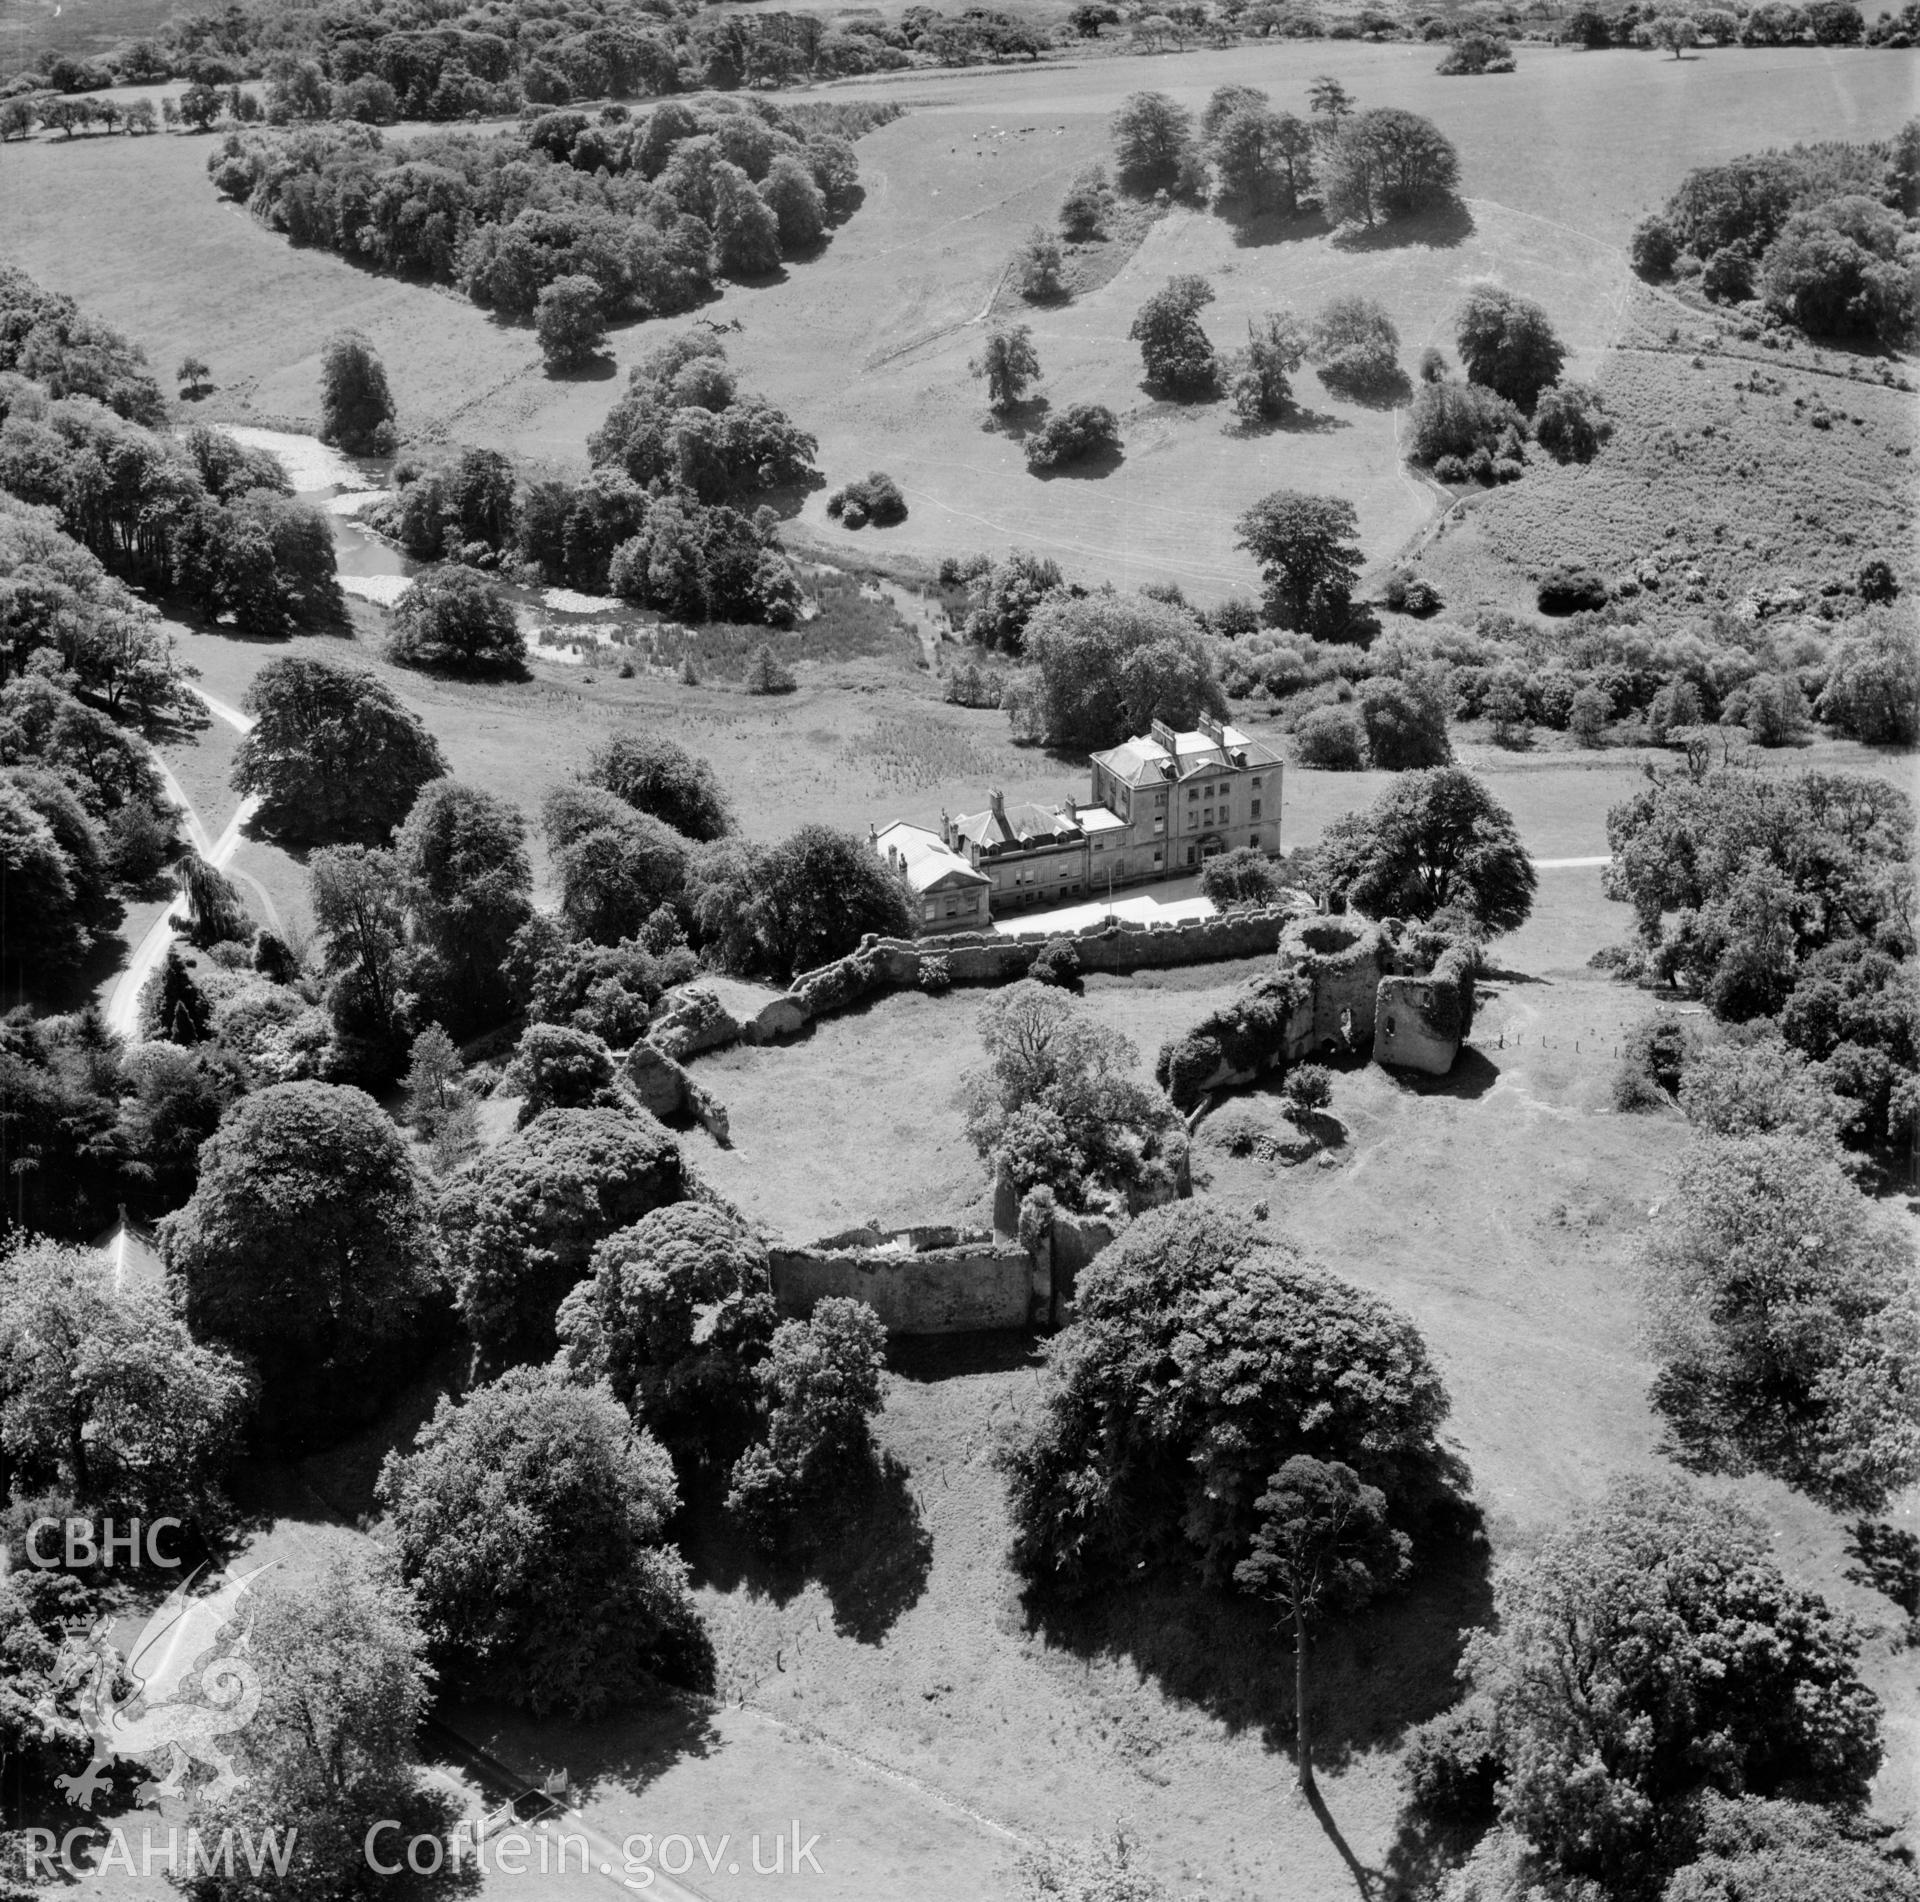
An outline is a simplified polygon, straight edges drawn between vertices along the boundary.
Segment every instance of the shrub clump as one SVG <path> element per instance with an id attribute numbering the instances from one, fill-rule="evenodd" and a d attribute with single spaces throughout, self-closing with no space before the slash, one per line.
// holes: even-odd
<path id="1" fill-rule="evenodd" d="M 1438 464 L 1448 458 L 1462 463 L 1479 453 L 1490 455 L 1510 431 L 1517 437 L 1525 428 L 1524 418 L 1512 403 L 1484 385 L 1446 376 L 1421 382 L 1415 394 L 1409 420 L 1409 446 L 1414 459 L 1432 464 L 1440 480 L 1465 480 L 1465 470 L 1459 475 L 1442 474 Z"/>
<path id="2" fill-rule="evenodd" d="M 1557 564 L 1542 577 L 1536 589 L 1536 602 L 1542 612 L 1561 615 L 1598 609 L 1606 605 L 1608 594 L 1606 583 L 1590 570 L 1569 564 Z"/>
<path id="3" fill-rule="evenodd" d="M 525 659 L 526 645 L 511 603 L 493 582 L 470 568 L 450 563 L 422 574 L 414 580 L 394 608 L 387 650 L 389 658 L 403 666 L 479 675 L 517 671 Z"/>
<path id="4" fill-rule="evenodd" d="M 1488 33 L 1468 32 L 1454 42 L 1436 69 L 1441 75 L 1452 76 L 1509 73 L 1517 68 L 1510 44 L 1504 39 Z"/>
<path id="5" fill-rule="evenodd" d="M 1111 409 L 1098 403 L 1075 404 L 1049 417 L 1046 423 L 1029 437 L 1025 450 L 1028 468 L 1039 474 L 1070 465 L 1098 455 L 1119 453 L 1121 445 L 1118 422 Z"/>
<path id="6" fill-rule="evenodd" d="M 1398 362 L 1399 340 L 1397 328 L 1381 303 L 1356 294 L 1333 299 L 1322 311 L 1311 328 L 1307 352 L 1326 388 L 1362 400 L 1389 394 L 1404 386 Z"/>
<path id="7" fill-rule="evenodd" d="M 905 497 L 896 481 L 884 472 L 873 471 L 863 480 L 846 485 L 832 494 L 827 503 L 827 513 L 850 529 L 857 529 L 869 523 L 879 527 L 893 526 L 907 519 L 908 509 Z"/>
<path id="8" fill-rule="evenodd" d="M 1584 384 L 1559 382 L 1544 390 L 1536 405 L 1532 424 L 1534 440 L 1560 463 L 1591 461 L 1612 433 L 1612 422 L 1604 415 L 1604 403 L 1598 391 Z"/>
<path id="9" fill-rule="evenodd" d="M 1364 733 L 1354 709 L 1347 704 L 1315 708 L 1301 719 L 1294 731 L 1297 755 L 1303 765 L 1334 771 L 1358 771 L 1364 763 Z"/>

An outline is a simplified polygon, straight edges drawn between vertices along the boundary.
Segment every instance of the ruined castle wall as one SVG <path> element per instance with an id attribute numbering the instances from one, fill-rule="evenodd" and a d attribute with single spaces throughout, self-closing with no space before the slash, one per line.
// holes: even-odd
<path id="1" fill-rule="evenodd" d="M 775 1300 L 782 1315 L 806 1319 L 820 1299 L 830 1296 L 850 1297 L 869 1303 L 890 1333 L 914 1335 L 1028 1328 L 1033 1295 L 1034 1268 L 1026 1252 L 1013 1243 L 988 1239 L 952 1247 L 914 1251 L 897 1244 L 875 1248 L 771 1247 L 769 1261 Z"/>

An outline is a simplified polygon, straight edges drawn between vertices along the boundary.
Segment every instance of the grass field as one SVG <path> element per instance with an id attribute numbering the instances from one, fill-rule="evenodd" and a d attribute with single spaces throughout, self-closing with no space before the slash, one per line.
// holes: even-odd
<path id="1" fill-rule="evenodd" d="M 1466 279 L 1490 274 L 1544 301 L 1585 372 L 1596 369 L 1626 310 L 1625 235 L 1691 165 L 1791 138 L 1886 135 L 1913 109 L 1912 54 L 1741 50 L 1680 62 L 1526 47 L 1518 76 L 1441 79 L 1428 46 L 1294 43 L 847 82 L 832 90 L 910 98 L 915 109 L 859 144 L 867 201 L 821 256 L 769 287 L 728 289 L 710 314 L 744 326 L 728 346 L 741 371 L 817 433 L 830 485 L 882 465 L 906 487 L 913 513 L 899 529 L 846 533 L 828 523 L 820 490 L 800 514 L 805 531 L 849 548 L 926 556 L 1015 543 L 1043 546 L 1089 578 L 1181 580 L 1203 599 L 1250 586 L 1253 568 L 1232 546 L 1234 516 L 1257 495 L 1282 484 L 1343 493 L 1357 504 L 1368 554 L 1384 558 L 1428 519 L 1428 495 L 1399 468 L 1392 413 L 1339 402 L 1305 379 L 1311 424 L 1246 438 L 1223 434 L 1221 405 L 1180 408 L 1147 397 L 1125 333 L 1135 307 L 1170 271 L 1206 271 L 1220 294 L 1206 322 L 1231 347 L 1252 311 L 1359 290 L 1382 298 L 1397 319 L 1407 360 L 1444 329 Z M 303 422 L 314 414 L 318 350 L 331 330 L 357 324 L 382 350 L 411 436 L 497 445 L 536 460 L 577 466 L 615 386 L 543 376 L 530 332 L 501 327 L 454 295 L 371 276 L 325 254 L 295 251 L 214 196 L 203 175 L 206 139 L 36 139 L 8 149 L 8 249 L 26 268 L 142 338 L 164 372 L 190 349 L 214 367 L 208 413 Z M 1222 81 L 1256 82 L 1297 110 L 1312 75 L 1337 74 L 1362 101 L 1428 112 L 1460 146 L 1471 227 L 1403 245 L 1345 248 L 1322 234 L 1248 244 L 1222 219 L 1180 210 L 1157 222 L 1117 275 L 1082 299 L 1031 314 L 1050 401 L 1105 401 L 1122 415 L 1127 457 L 1106 477 L 1041 481 L 1026 474 L 1017 443 L 991 428 L 967 365 L 1014 242 L 1034 221 L 1050 222 L 1068 177 L 1106 150 L 1106 118 L 1129 90 L 1162 86 L 1193 107 Z M 657 326 L 636 326 L 614 339 L 622 365 L 651 348 Z"/>

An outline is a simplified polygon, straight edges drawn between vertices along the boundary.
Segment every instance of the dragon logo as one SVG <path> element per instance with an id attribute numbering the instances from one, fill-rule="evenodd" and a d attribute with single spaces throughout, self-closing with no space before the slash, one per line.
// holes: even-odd
<path id="1" fill-rule="evenodd" d="M 232 1793 L 244 1780 L 234 1771 L 231 1740 L 252 1720 L 260 1705 L 259 1677 L 246 1656 L 252 1630 L 239 1630 L 243 1601 L 270 1564 L 243 1574 L 223 1572 L 213 1591 L 190 1597 L 198 1571 L 174 1589 L 142 1628 L 124 1661 L 106 1637 L 106 1620 L 96 1624 L 81 1643 L 80 1715 L 92 1743 L 91 1760 L 81 1773 L 55 1779 L 69 1802 L 89 1810 L 116 1760 L 142 1764 L 150 1773 L 136 1794 L 142 1804 L 180 1795 L 188 1771 L 197 1763 L 215 1772 L 202 1794 L 213 1799 Z"/>

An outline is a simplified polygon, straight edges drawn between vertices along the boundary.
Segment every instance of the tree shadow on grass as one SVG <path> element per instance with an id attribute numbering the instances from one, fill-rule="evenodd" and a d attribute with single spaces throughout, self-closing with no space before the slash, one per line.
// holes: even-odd
<path id="1" fill-rule="evenodd" d="M 1096 480 L 1105 478 L 1119 468 L 1125 459 L 1124 449 L 1116 447 L 1093 451 L 1067 463 L 1043 469 L 1029 468 L 1029 473 L 1036 479 L 1044 482 L 1055 480 Z"/>
<path id="2" fill-rule="evenodd" d="M 807 498 L 817 491 L 829 487 L 828 477 L 815 468 L 799 480 L 759 492 L 750 498 L 751 507 L 742 507 L 750 515 L 763 506 L 770 508 L 779 520 L 785 521 L 797 516 L 803 508 Z"/>
<path id="3" fill-rule="evenodd" d="M 1281 416 L 1251 421 L 1237 420 L 1225 426 L 1224 433 L 1244 440 L 1276 435 L 1314 435 L 1334 433 L 1354 426 L 1348 419 L 1329 413 L 1317 411 L 1291 402 Z"/>
<path id="4" fill-rule="evenodd" d="M 545 374 L 550 382 L 569 384 L 582 384 L 608 381 L 617 375 L 619 366 L 611 353 L 603 350 L 597 350 L 581 360 L 565 366 L 547 364 Z"/>
<path id="5" fill-rule="evenodd" d="M 889 1370 L 906 1380 L 930 1385 L 946 1379 L 1035 1368 L 1042 1362 L 1038 1341 L 1030 1335 L 1000 1330 L 939 1335 L 896 1337 L 890 1342 L 887 1359 Z"/>
<path id="6" fill-rule="evenodd" d="M 771 1554 L 751 1542 L 723 1507 L 724 1486 L 717 1478 L 699 1488 L 699 1498 L 689 1500 L 680 1541 L 697 1582 L 725 1591 L 741 1587 L 784 1606 L 811 1582 L 818 1582 L 830 1600 L 837 1632 L 866 1644 L 877 1644 L 924 1593 L 931 1568 L 932 1541 L 903 1464 L 892 1453 L 880 1451 L 864 1470 L 839 1477 L 825 1496 L 808 1504 L 783 1549 Z"/>
<path id="7" fill-rule="evenodd" d="M 724 1744 L 708 1709 L 668 1688 L 646 1704 L 587 1721 L 556 1715 L 542 1719 L 483 1698 L 443 1698 L 422 1727 L 423 1757 L 455 1766 L 480 1785 L 491 1804 L 511 1801 L 519 1812 L 548 1808 L 528 1801 L 551 1773 L 564 1769 L 572 1793 L 590 1796 L 604 1789 L 638 1794 L 682 1762 L 708 1759 Z M 520 1819 L 537 1821 L 531 1812 Z"/>
<path id="8" fill-rule="evenodd" d="M 1875 1590 L 1893 1602 L 1907 1616 L 1906 1644 L 1920 1647 L 1920 1538 L 1887 1522 L 1862 1518 L 1850 1528 L 1852 1539 L 1844 1550 L 1856 1563 L 1845 1574 L 1850 1582 Z"/>
<path id="9" fill-rule="evenodd" d="M 1235 219 L 1230 226 L 1236 248 L 1256 248 L 1304 241 L 1325 236 L 1332 229 L 1321 209 L 1317 206 L 1293 212 L 1269 211 L 1256 213 Z"/>
<path id="10" fill-rule="evenodd" d="M 1043 424 L 1051 407 L 1050 398 L 1036 394 L 991 413 L 981 427 L 983 433 L 1003 434 L 1016 441 L 1022 440 Z"/>
<path id="11" fill-rule="evenodd" d="M 408 672 L 446 682 L 481 687 L 508 684 L 527 684 L 534 676 L 524 659 L 503 659 L 480 667 L 458 661 L 433 658 L 411 658 L 406 661 L 394 663 Z"/>
<path id="12" fill-rule="evenodd" d="M 1459 1696 L 1455 1673 L 1467 1633 L 1491 1621 L 1490 1552 L 1476 1512 L 1466 1507 L 1457 1526 L 1416 1540 L 1416 1571 L 1406 1591 L 1349 1621 L 1330 1623 L 1314 1638 L 1308 1664 L 1314 1764 L 1320 1771 L 1345 1769 L 1361 1755 L 1396 1746 L 1409 1729 L 1451 1706 Z M 1294 1737 L 1294 1662 L 1290 1640 L 1277 1625 L 1272 1607 L 1242 1593 L 1199 1585 L 1185 1570 L 1162 1569 L 1066 1605 L 1031 1587 L 1025 1601 L 1030 1619 L 1048 1642 L 1081 1658 L 1125 1658 L 1173 1699 L 1194 1706 L 1233 1732 L 1258 1732 L 1268 1750 L 1291 1757 Z"/>
<path id="13" fill-rule="evenodd" d="M 1410 403 L 1414 387 L 1405 372 L 1396 366 L 1391 374 L 1361 381 L 1341 377 L 1324 369 L 1316 373 L 1326 390 L 1343 400 L 1364 408 L 1380 411 L 1391 410 Z"/>
<path id="14" fill-rule="evenodd" d="M 1409 214 L 1400 214 L 1372 227 L 1343 226 L 1332 238 L 1333 248 L 1354 253 L 1411 248 L 1456 248 L 1477 231 L 1470 208 L 1460 199 L 1449 199 L 1440 204 Z"/>

